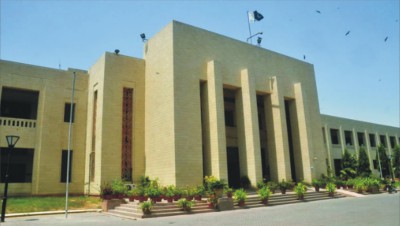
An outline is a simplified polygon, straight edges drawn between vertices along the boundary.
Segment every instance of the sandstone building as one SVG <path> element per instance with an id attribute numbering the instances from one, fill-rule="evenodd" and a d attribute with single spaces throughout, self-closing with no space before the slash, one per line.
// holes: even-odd
<path id="1" fill-rule="evenodd" d="M 335 117 L 320 114 L 314 70 L 311 64 L 192 26 L 174 21 L 145 43 L 143 59 L 105 52 L 88 71 L 74 69 L 60 70 L 0 60 L 0 121 L 1 173 L 5 165 L 6 134 L 21 136 L 12 157 L 10 193 L 19 194 L 59 194 L 65 192 L 69 112 L 71 107 L 72 73 L 77 73 L 74 102 L 70 192 L 98 194 L 100 185 L 116 178 L 123 178 L 134 182 L 142 175 L 158 178 L 163 185 L 173 184 L 180 186 L 201 184 L 203 176 L 210 175 L 227 179 L 232 187 L 237 187 L 241 176 L 248 176 L 253 185 L 264 177 L 270 180 L 301 180 L 309 181 L 327 172 L 328 165 L 337 170 L 342 151 L 345 147 L 354 152 L 362 145 L 366 145 L 372 164 L 375 159 L 376 145 L 384 143 L 390 153 L 399 140 L 400 128 L 373 124 Z"/>

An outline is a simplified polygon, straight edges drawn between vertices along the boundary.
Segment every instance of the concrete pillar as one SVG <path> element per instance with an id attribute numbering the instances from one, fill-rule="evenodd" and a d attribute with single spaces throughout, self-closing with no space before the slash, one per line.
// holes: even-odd
<path id="1" fill-rule="evenodd" d="M 333 158 L 331 149 L 332 143 L 330 136 L 328 124 L 325 124 L 324 127 L 325 138 L 326 144 L 325 144 L 326 146 L 328 157 L 329 166 L 332 173 L 334 174 L 333 163 Z"/>
<path id="2" fill-rule="evenodd" d="M 371 156 L 371 147 L 370 143 L 368 130 L 364 130 L 365 145 L 366 151 L 368 155 L 369 159 L 370 167 L 371 172 L 374 172 L 373 161 L 372 157 Z"/>
<path id="3" fill-rule="evenodd" d="M 312 178 L 311 164 L 310 159 L 310 150 L 313 150 L 313 144 L 311 135 L 310 124 L 313 121 L 309 118 L 311 114 L 307 114 L 308 107 L 305 102 L 302 87 L 300 83 L 294 85 L 295 102 L 297 117 L 298 133 L 300 148 L 300 159 L 296 160 L 296 165 L 302 166 L 303 171 L 302 178 L 306 181 L 311 182 Z M 323 162 L 323 159 L 318 160 Z M 298 170 L 300 169 L 295 169 Z"/>
<path id="4" fill-rule="evenodd" d="M 208 121 L 206 121 L 207 125 L 209 129 L 209 151 L 211 163 L 210 166 L 211 171 L 210 173 L 218 178 L 223 179 L 227 179 L 227 163 L 226 144 L 224 110 L 223 87 L 222 81 L 223 77 L 218 66 L 217 62 L 213 61 L 209 61 L 207 65 L 207 89 L 208 111 Z"/>
<path id="5" fill-rule="evenodd" d="M 238 104 L 241 108 L 241 115 L 238 111 L 237 118 L 241 128 L 238 127 L 238 135 L 240 143 L 240 152 L 245 152 L 246 159 L 241 159 L 241 163 L 245 161 L 245 165 L 241 164 L 241 167 L 246 167 L 246 174 L 254 186 L 256 185 L 256 182 L 262 180 L 261 154 L 260 149 L 259 125 L 258 118 L 257 99 L 254 80 L 252 76 L 249 74 L 248 69 L 241 70 L 241 98 L 239 98 Z"/>
<path id="6" fill-rule="evenodd" d="M 279 90 L 280 86 L 277 78 L 273 77 L 271 80 L 271 93 L 269 98 L 265 98 L 265 109 L 267 125 L 268 150 L 268 156 L 270 160 L 270 167 L 271 179 L 275 181 L 280 181 L 283 179 L 287 180 L 291 178 L 289 149 L 287 129 L 285 113 L 285 104 L 283 94 Z"/>

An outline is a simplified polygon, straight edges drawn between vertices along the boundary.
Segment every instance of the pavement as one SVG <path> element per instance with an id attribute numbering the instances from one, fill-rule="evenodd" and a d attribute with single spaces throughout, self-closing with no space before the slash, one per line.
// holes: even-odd
<path id="1" fill-rule="evenodd" d="M 383 193 L 384 194 L 368 195 L 361 198 L 356 198 L 352 197 L 284 205 L 274 206 L 218 212 L 202 214 L 190 214 L 178 216 L 149 219 L 144 219 L 132 220 L 116 217 L 102 213 L 97 212 L 81 213 L 70 213 L 66 219 L 64 214 L 30 216 L 7 218 L 1 225 L 7 226 L 11 225 L 16 226 L 55 225 L 59 226 L 80 225 L 96 226 L 109 225 L 125 226 L 144 225 L 183 225 L 187 226 L 194 225 L 227 225 L 231 226 L 240 225 L 295 225 L 320 226 L 324 225 L 331 226 L 340 225 L 363 226 L 367 225 L 388 226 L 400 226 L 400 193 L 391 194 Z"/>

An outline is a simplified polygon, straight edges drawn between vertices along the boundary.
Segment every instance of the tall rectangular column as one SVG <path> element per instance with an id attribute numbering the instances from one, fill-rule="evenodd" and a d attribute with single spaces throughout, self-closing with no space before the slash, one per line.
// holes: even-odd
<path id="1" fill-rule="evenodd" d="M 279 90 L 280 86 L 277 78 L 273 77 L 271 80 L 271 93 L 269 98 L 265 98 L 265 109 L 267 122 L 272 122 L 267 124 L 268 144 L 268 152 L 270 163 L 271 179 L 275 181 L 280 181 L 283 179 L 290 179 L 290 161 L 288 139 L 287 128 L 285 114 L 285 104 L 283 94 Z"/>
<path id="2" fill-rule="evenodd" d="M 261 154 L 260 149 L 259 124 L 258 119 L 257 99 L 254 81 L 250 75 L 247 69 L 241 70 L 241 98 L 238 98 L 239 104 L 238 104 L 241 109 L 242 114 L 238 114 L 237 118 L 240 123 L 240 129 L 238 126 L 238 132 L 240 148 L 240 152 L 244 154 L 245 158 L 240 161 L 246 163 L 240 165 L 245 167 L 246 174 L 249 178 L 253 185 L 256 185 L 256 182 L 262 180 Z"/>
<path id="3" fill-rule="evenodd" d="M 302 166 L 302 178 L 306 181 L 311 182 L 312 177 L 310 157 L 310 150 L 314 150 L 313 145 L 310 126 L 309 124 L 311 123 L 310 114 L 307 114 L 307 109 L 308 109 L 304 100 L 304 96 L 301 84 L 299 83 L 294 85 L 295 102 L 296 108 L 298 129 L 298 133 L 300 148 L 300 156 L 301 164 L 295 164 Z M 316 167 L 317 163 L 314 163 L 313 168 Z M 298 159 L 294 161 L 299 161 Z M 313 156 L 316 157 L 318 156 Z"/>
<path id="4" fill-rule="evenodd" d="M 223 87 L 222 81 L 223 77 L 218 66 L 218 63 L 214 61 L 209 61 L 207 65 L 207 90 L 208 112 L 205 123 L 208 128 L 209 134 L 209 145 L 205 145 L 210 149 L 205 151 L 209 153 L 209 159 L 211 162 L 210 167 L 210 173 L 218 178 L 223 179 L 227 179 L 227 167 L 226 144 L 224 110 Z"/>

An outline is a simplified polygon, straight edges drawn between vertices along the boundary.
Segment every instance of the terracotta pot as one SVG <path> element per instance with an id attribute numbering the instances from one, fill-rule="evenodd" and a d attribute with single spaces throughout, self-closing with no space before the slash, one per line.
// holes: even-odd
<path id="1" fill-rule="evenodd" d="M 320 188 L 321 187 L 316 186 L 318 187 L 315 187 L 315 191 L 318 192 L 319 192 Z"/>
<path id="2" fill-rule="evenodd" d="M 194 200 L 201 201 L 202 197 L 201 195 L 197 195 L 193 198 L 196 199 Z"/>
<path id="3" fill-rule="evenodd" d="M 188 196 L 187 195 L 186 200 L 191 201 L 193 200 L 193 196 Z"/>
<path id="4" fill-rule="evenodd" d="M 168 203 L 172 203 L 174 199 L 173 197 L 166 197 L 166 199 Z"/>
<path id="5" fill-rule="evenodd" d="M 245 201 L 244 200 L 242 201 L 238 201 L 238 206 L 241 207 L 245 206 Z"/>
<path id="6" fill-rule="evenodd" d="M 261 203 L 265 205 L 269 204 L 268 203 L 268 199 L 264 199 L 260 201 L 262 202 Z"/>

